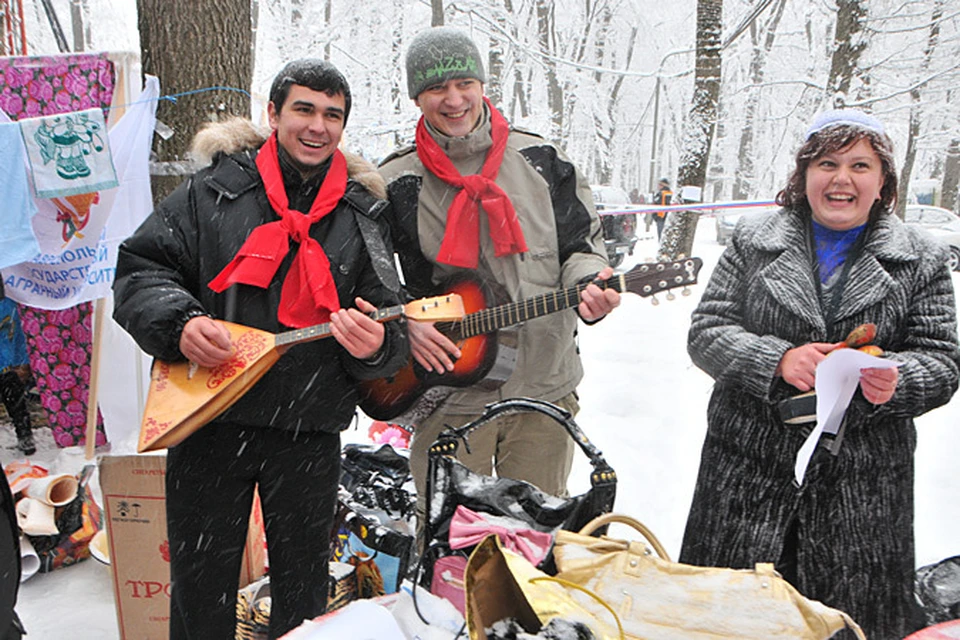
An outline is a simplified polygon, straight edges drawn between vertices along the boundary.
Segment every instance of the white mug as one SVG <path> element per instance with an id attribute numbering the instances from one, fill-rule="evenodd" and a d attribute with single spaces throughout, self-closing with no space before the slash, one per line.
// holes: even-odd
<path id="1" fill-rule="evenodd" d="M 76 477 L 70 474 L 58 474 L 60 475 L 48 476 L 34 479 L 27 488 L 26 495 L 54 507 L 66 506 L 76 498 L 78 490 L 78 482 Z"/>

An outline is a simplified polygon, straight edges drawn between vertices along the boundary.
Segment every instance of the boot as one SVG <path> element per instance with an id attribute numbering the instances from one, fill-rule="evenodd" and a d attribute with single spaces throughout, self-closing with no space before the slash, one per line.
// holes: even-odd
<path id="1" fill-rule="evenodd" d="M 26 389 L 23 383 L 15 372 L 9 371 L 0 376 L 0 389 L 7 412 L 14 424 L 19 450 L 26 456 L 32 455 L 36 452 L 29 412 L 27 405 Z"/>
<path id="2" fill-rule="evenodd" d="M 14 417 L 14 425 L 17 438 L 17 445 L 19 450 L 26 456 L 32 455 L 36 452 L 36 448 L 32 432 L 32 428 L 29 413 L 26 406 L 26 397 L 25 393 L 22 397 L 23 412 L 20 416 Z"/>
<path id="3" fill-rule="evenodd" d="M 19 450 L 26 456 L 33 455 L 36 451 L 36 447 L 32 432 L 32 427 L 26 400 L 26 393 L 22 393 L 20 397 L 19 408 L 16 412 L 12 412 L 8 409 L 14 422 L 15 431 L 17 436 L 17 445 Z"/>
<path id="4" fill-rule="evenodd" d="M 26 457 L 36 453 L 36 447 L 30 426 L 28 425 L 24 431 L 17 429 L 17 447 Z"/>

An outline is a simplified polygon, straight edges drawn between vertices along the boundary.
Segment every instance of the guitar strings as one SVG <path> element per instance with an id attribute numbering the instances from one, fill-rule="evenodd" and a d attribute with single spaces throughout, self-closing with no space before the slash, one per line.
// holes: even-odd
<path id="1" fill-rule="evenodd" d="M 500 327 L 514 325 L 526 320 L 570 308 L 575 304 L 579 304 L 581 292 L 591 283 L 581 283 L 562 290 L 542 294 L 520 301 L 516 301 L 490 308 L 485 308 L 469 314 L 461 319 L 438 324 L 445 333 L 456 333 L 461 340 L 491 332 Z M 665 290 L 693 282 L 695 272 L 693 259 L 669 264 L 660 272 L 645 265 L 597 284 L 604 288 L 614 288 L 619 292 L 623 293 L 625 283 L 647 279 L 653 274 L 667 279 L 658 286 L 657 290 Z M 669 286 L 671 272 L 679 275 L 679 279 L 672 283 L 674 287 Z M 569 299 L 575 294 L 573 302 Z M 538 307 L 543 309 L 542 313 L 538 311 Z"/>

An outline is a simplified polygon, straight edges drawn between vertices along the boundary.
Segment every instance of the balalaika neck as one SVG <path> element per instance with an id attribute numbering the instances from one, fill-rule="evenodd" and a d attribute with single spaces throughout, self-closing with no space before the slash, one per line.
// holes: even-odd
<path id="1" fill-rule="evenodd" d="M 275 346 L 291 345 L 323 338 L 330 335 L 331 331 L 329 322 L 289 331 L 275 335 Z M 395 305 L 366 314 L 378 322 L 385 322 L 400 317 L 404 314 L 404 305 Z"/>
<path id="2" fill-rule="evenodd" d="M 454 321 L 448 324 L 457 328 L 464 339 L 488 333 L 579 305 L 581 293 L 592 282 L 585 282 L 560 290 L 538 295 L 527 299 L 477 311 L 466 316 L 461 321 Z M 602 289 L 609 288 L 622 293 L 626 290 L 623 274 L 611 277 L 608 281 L 592 281 Z"/>

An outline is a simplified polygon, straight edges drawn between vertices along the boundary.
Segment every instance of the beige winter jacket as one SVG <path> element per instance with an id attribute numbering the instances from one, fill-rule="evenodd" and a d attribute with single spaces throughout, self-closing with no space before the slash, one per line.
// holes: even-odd
<path id="1" fill-rule="evenodd" d="M 558 147 L 535 135 L 512 129 L 496 183 L 508 194 L 517 212 L 529 251 L 495 258 L 485 216 L 481 216 L 481 257 L 477 275 L 502 285 L 513 302 L 576 284 L 607 265 L 600 221 L 596 213 L 588 183 Z M 445 229 L 447 208 L 458 191 L 427 172 L 412 146 L 388 157 L 380 167 L 392 206 L 389 216 L 408 291 L 415 297 L 440 293 L 445 280 L 463 270 L 435 262 Z M 577 312 L 572 308 L 528 321 L 519 328 L 517 360 L 513 375 L 496 391 L 485 391 L 475 386 L 450 396 L 443 408 L 446 413 L 477 414 L 485 404 L 504 398 L 524 396 L 554 401 L 574 391 L 583 374 L 576 341 Z M 450 138 L 436 131 L 430 131 L 463 176 L 479 172 L 492 143 L 489 122 L 487 118 L 479 128 L 464 138 Z"/>

